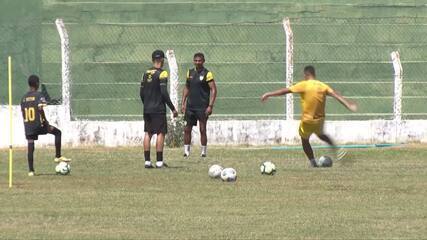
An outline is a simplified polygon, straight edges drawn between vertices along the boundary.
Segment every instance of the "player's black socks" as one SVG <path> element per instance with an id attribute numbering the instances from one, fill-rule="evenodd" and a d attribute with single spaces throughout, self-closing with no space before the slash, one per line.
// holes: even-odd
<path id="1" fill-rule="evenodd" d="M 151 161 L 150 158 L 150 151 L 144 151 L 144 155 L 145 161 Z"/>
<path id="2" fill-rule="evenodd" d="M 34 164 L 33 166 L 34 158 L 33 158 L 35 146 L 34 142 L 30 143 L 28 143 L 28 150 L 27 155 L 29 170 L 30 172 L 34 172 Z"/>
<path id="3" fill-rule="evenodd" d="M 55 136 L 55 147 L 56 153 L 55 157 L 58 158 L 62 157 L 61 156 L 61 135 L 62 135 L 60 130 L 56 128 L 52 128 L 54 129 L 50 132 Z"/>
<path id="4" fill-rule="evenodd" d="M 158 163 L 159 161 L 163 161 L 163 152 L 157 152 L 157 159 Z"/>

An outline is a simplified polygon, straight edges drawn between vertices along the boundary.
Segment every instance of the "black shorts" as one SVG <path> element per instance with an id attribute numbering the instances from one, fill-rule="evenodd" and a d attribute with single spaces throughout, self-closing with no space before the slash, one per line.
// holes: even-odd
<path id="1" fill-rule="evenodd" d="M 188 110 L 187 108 L 184 119 L 187 123 L 187 126 L 196 126 L 198 121 L 206 122 L 208 120 L 208 116 L 207 116 L 205 111 L 203 110 Z"/>
<path id="2" fill-rule="evenodd" d="M 49 131 L 48 132 L 49 126 L 50 125 L 46 124 L 45 125 L 37 129 L 32 133 L 28 135 L 26 135 L 26 139 L 29 140 L 38 140 L 38 136 L 41 135 L 45 135 L 50 132 Z"/>
<path id="3" fill-rule="evenodd" d="M 152 134 L 157 134 L 161 133 L 166 134 L 167 132 L 167 123 L 166 114 L 164 113 L 144 113 L 144 131 L 149 133 Z"/>

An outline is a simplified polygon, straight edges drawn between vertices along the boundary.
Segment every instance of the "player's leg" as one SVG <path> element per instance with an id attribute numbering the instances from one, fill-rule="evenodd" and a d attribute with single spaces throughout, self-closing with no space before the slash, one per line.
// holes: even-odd
<path id="1" fill-rule="evenodd" d="M 320 134 L 322 135 L 318 135 L 319 139 L 320 139 L 328 144 L 334 150 L 336 157 L 337 160 L 341 160 L 347 153 L 344 149 L 340 148 L 338 148 L 334 142 L 329 136 L 325 134 Z"/>
<path id="2" fill-rule="evenodd" d="M 55 157 L 54 161 L 57 162 L 63 162 L 61 161 L 68 162 L 72 160 L 67 158 L 63 156 L 62 157 L 61 150 L 62 145 L 61 143 L 62 135 L 61 131 L 57 128 L 53 126 L 48 126 L 48 133 L 54 135 L 55 139 Z"/>
<path id="3" fill-rule="evenodd" d="M 335 153 L 336 157 L 337 160 L 341 160 L 347 153 L 344 149 L 338 149 L 334 141 L 328 135 L 324 133 L 323 128 L 323 122 L 319 124 L 319 125 L 315 132 L 319 139 L 320 139 L 325 142 L 332 148 Z"/>
<path id="4" fill-rule="evenodd" d="M 184 129 L 184 157 L 188 157 L 190 154 L 191 139 L 192 127 L 194 126 L 187 124 Z"/>
<path id="5" fill-rule="evenodd" d="M 159 168 L 163 167 L 164 163 L 163 160 L 163 150 L 164 146 L 165 134 L 163 133 L 159 133 L 157 134 L 156 145 L 156 158 L 157 156 L 156 163 L 156 167 Z"/>
<path id="6" fill-rule="evenodd" d="M 330 146 L 333 148 L 336 148 L 336 146 L 332 139 L 327 135 L 325 134 L 319 134 L 321 135 L 317 135 L 319 139 L 320 139 L 325 142 Z"/>
<path id="7" fill-rule="evenodd" d="M 206 130 L 207 124 L 207 118 L 203 118 L 199 120 L 199 124 L 201 147 L 201 157 L 206 157 L 207 155 L 207 134 Z"/>
<path id="8" fill-rule="evenodd" d="M 314 155 L 309 139 L 313 132 L 313 126 L 310 124 L 306 124 L 308 123 L 301 122 L 299 128 L 299 134 L 301 138 L 302 146 L 305 154 L 310 162 L 311 166 L 313 167 L 317 167 L 316 161 L 315 160 Z"/>
<path id="9" fill-rule="evenodd" d="M 153 167 L 151 163 L 150 153 L 150 149 L 152 134 L 148 132 L 145 132 L 144 141 L 143 143 L 144 147 L 144 154 L 145 164 L 145 168 L 151 168 Z"/>
<path id="10" fill-rule="evenodd" d="M 313 151 L 311 145 L 309 141 L 309 139 L 301 138 L 302 144 L 302 145 L 304 152 L 309 160 L 312 167 L 317 167 L 317 164 L 315 160 Z"/>
<path id="11" fill-rule="evenodd" d="M 197 125 L 197 119 L 192 111 L 191 111 L 187 109 L 185 114 L 184 118 L 186 122 L 186 125 L 184 129 L 184 157 L 188 157 L 190 155 L 191 149 L 191 141 L 192 135 L 191 137 L 193 125 L 194 126 Z"/>
<path id="12" fill-rule="evenodd" d="M 35 173 L 34 166 L 34 155 L 35 145 L 34 140 L 30 139 L 27 140 L 28 145 L 27 147 L 28 149 L 27 154 L 27 158 L 28 162 L 29 170 L 28 176 L 34 176 L 34 171 Z"/>
<path id="13" fill-rule="evenodd" d="M 143 146 L 144 144 L 144 155 L 145 165 L 144 163 L 145 168 L 153 168 L 151 161 L 150 154 L 151 140 L 153 133 L 153 122 L 152 115 L 148 114 L 144 114 L 144 133 L 145 131 Z"/>
<path id="14" fill-rule="evenodd" d="M 158 168 L 167 167 L 163 160 L 163 153 L 165 137 L 167 133 L 167 121 L 166 114 L 160 114 L 156 116 L 156 131 L 157 135 L 156 146 L 156 152 L 157 156 L 156 167 Z"/>

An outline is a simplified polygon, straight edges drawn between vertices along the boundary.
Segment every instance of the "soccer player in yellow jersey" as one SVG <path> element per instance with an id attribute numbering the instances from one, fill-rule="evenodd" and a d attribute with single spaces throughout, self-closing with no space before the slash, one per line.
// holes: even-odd
<path id="1" fill-rule="evenodd" d="M 279 96 L 291 93 L 299 93 L 301 97 L 302 115 L 299 130 L 299 134 L 301 138 L 303 149 L 313 167 L 317 167 L 312 148 L 309 141 L 310 136 L 314 133 L 322 140 L 327 143 L 335 149 L 337 148 L 329 136 L 326 135 L 323 131 L 325 116 L 326 95 L 332 96 L 348 109 L 353 112 L 357 111 L 357 106 L 355 103 L 348 100 L 335 91 L 326 84 L 316 80 L 315 70 L 313 66 L 306 66 L 304 69 L 304 80 L 288 88 L 283 88 L 276 91 L 266 93 L 261 97 L 261 101 L 265 102 L 270 97 L 275 96 Z M 338 158 L 343 157 L 338 154 Z"/>

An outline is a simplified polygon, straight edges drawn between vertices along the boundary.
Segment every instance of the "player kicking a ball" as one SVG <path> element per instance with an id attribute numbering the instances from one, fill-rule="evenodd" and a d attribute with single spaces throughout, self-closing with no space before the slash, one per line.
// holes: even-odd
<path id="1" fill-rule="evenodd" d="M 217 94 L 217 90 L 212 72 L 204 67 L 205 58 L 203 53 L 196 53 L 193 58 L 194 68 L 187 71 L 187 77 L 185 86 L 183 90 L 182 103 L 181 111 L 185 114 L 186 125 L 184 131 L 184 157 L 188 157 L 190 154 L 190 149 L 192 129 L 199 121 L 199 126 L 201 141 L 201 157 L 207 157 L 207 138 L 206 129 L 208 118 L 212 113 Z"/>
<path id="2" fill-rule="evenodd" d="M 27 156 L 28 160 L 29 170 L 28 176 L 35 176 L 34 163 L 34 156 L 35 145 L 34 141 L 37 140 L 39 135 L 51 134 L 55 136 L 55 148 L 56 152 L 54 160 L 57 163 L 62 161 L 67 162 L 72 160 L 61 156 L 61 131 L 57 128 L 50 125 L 45 116 L 44 112 L 43 107 L 47 105 L 45 98 L 42 93 L 38 91 L 39 87 L 39 79 L 37 75 L 32 75 L 28 78 L 28 82 L 30 89 L 23 97 L 21 101 L 21 109 L 23 116 L 25 131 L 26 138 L 28 143 L 28 151 Z"/>
<path id="3" fill-rule="evenodd" d="M 177 118 L 178 114 L 172 103 L 167 90 L 168 72 L 162 69 L 165 57 L 164 52 L 160 50 L 156 50 L 152 54 L 153 67 L 145 71 L 141 82 L 140 95 L 143 104 L 144 116 L 144 129 L 145 133 L 144 142 L 144 148 L 145 168 L 153 168 L 150 158 L 150 144 L 153 134 L 157 134 L 156 145 L 157 159 L 156 168 L 160 168 L 168 166 L 163 161 L 163 152 L 165 136 L 167 133 L 166 104 L 173 112 L 173 116 Z"/>
<path id="4" fill-rule="evenodd" d="M 302 115 L 299 130 L 299 134 L 301 138 L 303 149 L 310 162 L 311 166 L 317 167 L 312 148 L 309 141 L 310 136 L 314 133 L 323 141 L 330 145 L 333 149 L 337 149 L 333 141 L 323 131 L 325 116 L 325 112 L 326 96 L 328 95 L 333 97 L 348 109 L 353 112 L 357 111 L 357 105 L 354 103 L 346 99 L 327 85 L 316 79 L 315 70 L 313 66 L 306 66 L 304 69 L 304 80 L 303 80 L 289 88 L 283 88 L 273 92 L 266 93 L 261 97 L 261 101 L 265 102 L 270 97 L 275 96 L 279 96 L 291 93 L 299 93 L 301 97 Z M 341 151 L 337 153 L 337 160 L 341 159 L 345 154 L 345 152 Z"/>

